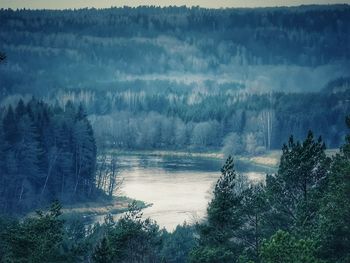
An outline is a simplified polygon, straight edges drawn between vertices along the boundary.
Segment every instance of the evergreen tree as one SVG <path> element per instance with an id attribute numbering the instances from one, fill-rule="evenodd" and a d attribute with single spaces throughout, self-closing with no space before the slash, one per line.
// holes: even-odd
<path id="1" fill-rule="evenodd" d="M 251 260 L 254 262 L 260 262 L 260 250 L 263 239 L 268 236 L 266 229 L 270 222 L 267 221 L 266 215 L 268 212 L 268 206 L 266 200 L 265 190 L 265 186 L 261 184 L 254 185 L 254 184 L 245 189 L 242 193 L 242 206 L 241 211 L 243 219 L 242 220 L 244 223 L 239 232 L 240 238 L 244 246 L 240 258 L 246 258 L 245 262 Z"/>
<path id="2" fill-rule="evenodd" d="M 200 233 L 199 244 L 191 253 L 191 262 L 232 262 L 232 260 L 237 259 L 240 248 L 239 242 L 237 242 L 237 232 L 243 223 L 240 212 L 241 204 L 241 197 L 235 188 L 236 178 L 236 173 L 234 169 L 233 158 L 229 156 L 221 170 L 221 176 L 215 186 L 213 199 L 209 204 L 207 211 L 207 222 L 198 225 L 199 235 Z M 211 261 L 218 256 L 217 261 Z"/>
<path id="3" fill-rule="evenodd" d="M 2 121 L 3 123 L 2 128 L 3 126 L 5 139 L 8 142 L 9 146 L 13 146 L 16 142 L 18 135 L 17 119 L 15 118 L 15 114 L 11 105 L 10 105 L 7 110 L 4 116 Z"/>
<path id="4" fill-rule="evenodd" d="M 297 229 L 301 231 L 307 231 L 312 225 L 314 221 L 318 207 L 318 199 L 322 192 L 327 182 L 327 171 L 330 160 L 326 157 L 325 150 L 325 146 L 321 138 L 315 141 L 311 130 L 303 143 L 295 142 L 291 135 L 288 145 L 284 145 L 282 149 L 282 154 L 277 175 L 268 176 L 266 181 L 267 195 L 271 209 L 271 214 L 270 221 L 274 222 L 275 230 L 279 229 Z"/>
<path id="5" fill-rule="evenodd" d="M 54 109 L 45 103 L 32 98 L 27 104 L 20 100 L 14 110 L 11 105 L 1 116 L 0 135 L 0 169 L 0 181 L 4 184 L 0 185 L 0 208 L 2 212 L 13 213 L 24 211 L 46 204 L 52 200 L 58 198 L 64 202 L 71 202 L 75 200 L 83 200 L 94 197 L 95 191 L 95 180 L 96 146 L 92 128 L 81 106 L 78 111 L 73 104 L 68 101 L 65 111 L 57 108 Z"/>
<path id="6" fill-rule="evenodd" d="M 18 222 L 9 226 L 4 235 L 5 241 L 7 245 L 7 250 L 5 256 L 5 262 L 36 262 L 40 263 L 49 262 L 60 262 L 64 261 L 64 257 L 61 253 L 63 236 L 63 222 L 60 218 L 61 212 L 60 213 L 61 208 L 60 203 L 56 202 L 51 205 L 50 209 L 46 214 L 39 210 L 36 217 L 26 219 L 22 222 Z"/>
<path id="7" fill-rule="evenodd" d="M 112 262 L 111 258 L 111 254 L 112 254 L 108 244 L 107 241 L 106 237 L 104 237 L 101 241 L 99 245 L 95 248 L 92 258 L 94 263 L 107 263 Z"/>
<path id="8" fill-rule="evenodd" d="M 285 232 L 280 230 L 263 244 L 261 253 L 262 261 L 264 263 L 320 263 L 324 262 L 320 260 L 315 256 L 316 252 L 316 245 L 314 241 L 308 238 L 307 240 L 301 239 L 299 240 L 292 236 L 287 232 Z"/>
<path id="9" fill-rule="evenodd" d="M 319 200 L 321 207 L 318 219 L 319 221 L 318 236 L 320 243 L 320 247 L 319 252 L 322 257 L 330 262 L 343 263 L 350 262 L 350 230 L 349 226 L 350 210 L 350 135 L 347 135 L 345 145 L 341 148 L 340 153 L 335 156 L 332 161 L 327 189 L 321 200 Z M 348 116 L 346 121 L 349 129 L 350 127 L 350 116 Z"/>
<path id="10" fill-rule="evenodd" d="M 173 263 L 178 263 L 187 262 L 190 252 L 193 248 L 195 246 L 194 227 L 185 223 L 182 225 L 178 225 L 175 230 L 171 233 L 164 231 L 163 235 L 164 235 L 163 243 L 161 252 L 162 260 L 166 262 Z"/>
<path id="11" fill-rule="evenodd" d="M 96 261 L 106 259 L 111 260 L 111 262 L 126 262 L 130 263 L 143 262 L 160 262 L 160 250 L 162 242 L 162 237 L 157 224 L 148 218 L 144 220 L 142 218 L 142 214 L 139 208 L 137 206 L 135 201 L 129 207 L 129 211 L 114 224 L 107 227 L 106 241 L 102 241 L 95 250 L 93 257 Z"/>

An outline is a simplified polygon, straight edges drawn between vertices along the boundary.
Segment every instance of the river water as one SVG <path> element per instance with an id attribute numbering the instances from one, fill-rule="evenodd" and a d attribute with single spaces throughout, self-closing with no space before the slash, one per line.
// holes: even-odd
<path id="1" fill-rule="evenodd" d="M 119 178 L 123 178 L 123 184 L 116 194 L 128 196 L 135 199 L 140 200 L 152 205 L 143 210 L 144 217 L 149 217 L 157 221 L 160 227 L 165 227 L 168 231 L 172 231 L 176 226 L 184 222 L 193 223 L 204 218 L 206 213 L 206 208 L 211 198 L 214 185 L 220 174 L 220 169 L 225 160 L 220 159 L 193 157 L 172 157 L 141 155 L 125 155 L 123 156 L 118 156 Z M 253 180 L 261 180 L 269 170 L 249 164 L 236 161 L 235 163 L 237 171 L 246 175 Z"/>

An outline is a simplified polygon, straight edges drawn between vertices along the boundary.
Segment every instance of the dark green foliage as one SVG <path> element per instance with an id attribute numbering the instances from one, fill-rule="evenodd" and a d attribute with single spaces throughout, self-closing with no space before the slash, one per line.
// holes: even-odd
<path id="1" fill-rule="evenodd" d="M 65 257 L 66 262 L 83 262 L 91 257 L 93 245 L 95 244 L 96 237 L 99 233 L 99 228 L 97 224 L 93 230 L 92 226 L 87 225 L 83 218 L 79 215 L 77 216 L 72 216 L 68 218 L 65 218 L 63 242 L 62 246 Z"/>
<path id="2" fill-rule="evenodd" d="M 243 258 L 247 259 L 244 262 L 251 260 L 255 262 L 259 262 L 260 248 L 264 237 L 268 236 L 267 226 L 271 224 L 268 220 L 267 214 L 269 213 L 269 208 L 268 204 L 266 200 L 265 186 L 261 184 L 253 185 L 247 187 L 242 193 L 241 210 L 242 221 L 244 221 L 244 226 L 238 232 L 241 240 L 244 245 L 241 254 L 240 258 L 241 262 Z"/>
<path id="3" fill-rule="evenodd" d="M 157 224 L 149 219 L 144 220 L 141 218 L 142 214 L 139 208 L 138 209 L 135 202 L 129 206 L 129 211 L 120 219 L 114 224 L 114 223 L 106 230 L 106 235 L 95 249 L 93 256 L 95 262 L 103 262 L 103 260 L 108 260 L 105 262 L 159 262 L 160 260 L 159 254 L 162 243 L 162 237 Z"/>
<path id="4" fill-rule="evenodd" d="M 68 103 L 64 111 L 59 108 L 53 108 L 42 102 L 33 99 L 25 104 L 21 99 L 14 109 L 10 106 L 0 116 L 1 121 L 0 130 L 0 154 L 1 158 L 0 165 L 0 212 L 12 213 L 25 211 L 47 203 L 55 199 L 59 199 L 64 202 L 71 202 L 75 200 L 82 200 L 95 196 L 95 176 L 96 148 L 92 128 L 81 105 L 77 111 L 72 103 Z"/>
<path id="5" fill-rule="evenodd" d="M 17 222 L 15 222 L 12 218 L 8 218 L 3 216 L 0 216 L 0 262 L 5 262 L 5 257 L 9 250 L 9 246 L 6 238 L 8 238 L 8 229 L 13 229 Z"/>
<path id="6" fill-rule="evenodd" d="M 282 149 L 282 155 L 278 172 L 276 175 L 268 176 L 266 181 L 267 197 L 272 208 L 271 218 L 275 223 L 276 228 L 286 229 L 290 230 L 296 228 L 302 231 L 306 231 L 310 227 L 314 226 L 314 221 L 319 204 L 319 198 L 327 182 L 327 174 L 330 160 L 325 156 L 325 146 L 320 137 L 316 142 L 311 131 L 303 143 L 298 142 L 294 142 L 293 137 L 290 137 L 288 145 L 284 145 Z"/>
<path id="7" fill-rule="evenodd" d="M 89 262 L 108 263 L 117 262 L 136 263 L 167 262 L 182 263 L 186 262 L 190 251 L 194 245 L 194 234 L 193 227 L 186 225 L 178 226 L 173 233 L 169 233 L 164 230 L 160 230 L 157 224 L 149 219 L 141 219 L 142 214 L 135 203 L 131 204 L 128 212 L 115 222 L 110 215 L 106 216 L 104 224 L 97 223 L 92 226 L 88 226 L 81 217 L 61 215 L 61 205 L 56 201 L 47 212 L 38 211 L 36 216 L 25 218 L 21 221 L 0 216 L 0 262 L 42 263 L 47 262 L 53 263 L 66 262 L 72 263 L 81 262 Z"/>
<path id="8" fill-rule="evenodd" d="M 198 244 L 191 253 L 190 258 L 191 262 L 230 262 L 237 260 L 240 262 L 247 262 L 251 260 L 258 263 L 261 243 L 264 236 L 266 236 L 266 215 L 269 209 L 268 205 L 265 199 L 265 189 L 263 185 L 248 185 L 238 180 L 243 180 L 234 172 L 233 160 L 230 156 L 221 170 L 222 174 L 216 185 L 213 198 L 208 207 L 208 216 L 207 221 L 197 226 L 198 230 L 199 238 Z"/>
<path id="9" fill-rule="evenodd" d="M 228 263 L 233 261 L 235 257 L 235 254 L 229 248 L 221 246 L 201 246 L 197 248 L 196 248 L 191 252 L 190 257 L 190 262 L 195 263 L 200 263 L 204 262 L 209 263 Z"/>
<path id="10" fill-rule="evenodd" d="M 227 232 L 233 230 L 239 226 L 242 222 L 239 221 L 239 216 L 237 213 L 237 209 L 240 204 L 240 198 L 235 191 L 235 183 L 236 175 L 235 171 L 232 157 L 229 156 L 221 170 L 222 175 L 217 182 L 215 186 L 214 192 L 214 196 L 208 207 L 208 224 L 216 227 L 219 234 L 218 239 L 214 242 L 226 242 L 226 233 L 229 235 L 231 234 Z"/>
<path id="11" fill-rule="evenodd" d="M 292 136 L 288 144 L 283 146 L 281 159 L 278 174 L 267 176 L 266 185 L 243 185 L 243 189 L 237 189 L 229 194 L 228 189 L 233 189 L 238 177 L 231 172 L 227 173 L 227 169 L 231 171 L 233 167 L 231 157 L 226 163 L 223 169 L 224 176 L 219 179 L 215 189 L 213 199 L 209 205 L 207 221 L 199 225 L 198 230 L 199 239 L 198 244 L 192 251 L 190 255 L 190 262 L 219 262 L 260 263 L 278 263 L 282 262 L 299 263 L 316 263 L 331 262 L 342 263 L 349 262 L 350 256 L 350 236 L 348 220 L 350 216 L 350 134 L 346 138 L 346 142 L 338 154 L 331 159 L 325 155 L 325 146 L 321 139 L 315 140 L 311 131 L 302 143 L 294 141 Z M 350 129 L 350 117 L 347 117 L 347 124 Z M 231 226 L 224 231 L 220 231 L 226 226 Z"/>
<path id="12" fill-rule="evenodd" d="M 63 237 L 63 222 L 59 217 L 61 213 L 60 210 L 60 204 L 57 202 L 51 206 L 50 210 L 46 213 L 39 211 L 37 213 L 37 217 L 29 218 L 26 219 L 22 222 L 18 222 L 9 224 L 2 235 L 6 250 L 3 258 L 4 262 L 63 262 L 63 256 L 61 252 Z"/>
<path id="13" fill-rule="evenodd" d="M 298 240 L 287 232 L 280 230 L 267 241 L 263 243 L 261 254 L 262 262 L 265 263 L 320 263 L 324 261 L 316 258 L 316 246 L 314 242 L 310 239 L 303 240 L 303 239 Z"/>
<path id="14" fill-rule="evenodd" d="M 164 262 L 173 263 L 179 263 L 186 262 L 189 256 L 190 252 L 195 245 L 194 227 L 186 224 L 182 225 L 178 225 L 174 231 L 175 232 L 169 233 L 167 232 L 163 233 L 163 245 L 161 251 L 161 257 Z"/>
<path id="15" fill-rule="evenodd" d="M 110 249 L 106 238 L 104 237 L 95 249 L 92 258 L 94 263 L 108 263 L 113 261 L 111 259 L 112 257 L 111 249 Z"/>
<path id="16" fill-rule="evenodd" d="M 216 262 L 229 262 L 235 259 L 235 253 L 240 246 L 236 241 L 231 239 L 235 236 L 235 231 L 237 231 L 242 224 L 240 212 L 241 204 L 241 198 L 236 191 L 235 185 L 236 179 L 236 175 L 232 157 L 229 157 L 221 170 L 222 175 L 217 182 L 214 191 L 214 195 L 212 200 L 209 204 L 207 211 L 208 214 L 206 223 L 198 225 L 199 235 L 200 235 L 199 244 L 191 253 L 191 262 L 209 262 L 219 255 L 221 255 L 219 260 Z"/>
<path id="17" fill-rule="evenodd" d="M 44 263 L 48 262 L 52 263 L 67 262 L 71 263 L 84 262 L 91 260 L 92 249 L 97 242 L 96 237 L 100 231 L 100 225 L 95 225 L 92 229 L 84 224 L 79 220 L 75 219 L 63 220 L 61 213 L 61 205 L 56 200 L 47 212 L 37 211 L 36 216 L 27 217 L 22 221 L 0 217 L 0 262 Z"/>
<path id="18" fill-rule="evenodd" d="M 319 201 L 321 205 L 319 220 L 318 238 L 319 238 L 321 246 L 319 250 L 320 255 L 331 262 L 344 263 L 350 261 L 350 230 L 349 226 L 350 210 L 350 134 L 346 138 L 346 143 L 341 149 L 340 153 L 335 156 L 332 161 L 327 189 L 324 196 Z M 350 115 L 347 119 L 348 128 L 350 128 Z"/>

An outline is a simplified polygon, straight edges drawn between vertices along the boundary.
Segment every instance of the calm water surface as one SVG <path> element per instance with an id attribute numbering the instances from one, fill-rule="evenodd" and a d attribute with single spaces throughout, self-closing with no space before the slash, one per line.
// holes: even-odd
<path id="1" fill-rule="evenodd" d="M 181 224 L 185 221 L 188 223 L 193 223 L 205 217 L 207 205 L 211 198 L 211 194 L 215 183 L 220 175 L 220 169 L 224 161 L 219 159 L 180 157 L 168 157 L 137 155 L 118 156 L 119 173 L 119 177 L 124 180 L 120 190 L 117 193 L 152 204 L 153 205 L 143 210 L 144 217 L 149 217 L 157 221 L 160 227 L 164 227 L 170 231 L 174 229 L 176 225 Z M 237 171 L 245 174 L 252 179 L 256 179 L 263 178 L 266 172 L 271 172 L 263 168 L 245 164 L 239 162 L 235 162 Z"/>

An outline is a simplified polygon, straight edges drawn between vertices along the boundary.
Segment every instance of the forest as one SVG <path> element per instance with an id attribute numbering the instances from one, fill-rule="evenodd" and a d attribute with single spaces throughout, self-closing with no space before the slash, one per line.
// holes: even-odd
<path id="1" fill-rule="evenodd" d="M 254 154 L 273 149 L 279 149 L 290 134 L 301 140 L 310 128 L 318 135 L 322 135 L 329 148 L 339 147 L 345 136 L 344 118 L 349 109 L 349 99 L 350 9 L 348 5 L 329 5 L 280 8 L 230 9 L 208 9 L 197 7 L 150 7 L 65 10 L 0 10 L 0 50 L 7 55 L 7 62 L 0 67 L 0 107 L 16 106 L 20 98 L 28 102 L 33 95 L 52 105 L 59 104 L 63 109 L 69 100 L 77 105 L 82 104 L 94 129 L 97 143 L 101 148 L 117 147 L 124 149 L 177 149 L 197 151 L 221 150 L 227 153 L 233 149 L 244 154 Z"/>
<path id="2" fill-rule="evenodd" d="M 0 263 L 25 262 L 168 263 L 350 263 L 350 195 L 350 6 L 344 4 L 270 8 L 209 9 L 198 7 L 164 7 L 148 6 L 99 9 L 50 10 L 0 9 Z M 121 165 L 117 155 L 121 153 L 142 152 L 146 155 L 157 151 L 217 155 L 223 162 L 217 181 L 204 195 L 209 198 L 205 216 L 190 222 L 179 223 L 171 232 L 151 218 L 143 215 L 145 211 L 137 204 L 143 200 L 129 199 L 128 207 L 117 214 L 109 213 L 101 220 L 90 221 L 86 214 L 65 212 L 70 205 L 82 206 L 90 202 L 115 201 L 124 180 L 119 175 Z M 249 180 L 247 174 L 238 171 L 237 158 L 254 158 L 273 151 L 281 153 L 278 163 L 258 181 Z M 162 171 L 169 181 L 182 167 L 192 177 L 186 162 L 181 168 L 174 162 L 169 164 L 175 172 Z M 138 169 L 142 161 L 133 159 L 137 166 L 128 166 L 129 175 L 134 172 L 141 178 L 145 170 Z M 150 181 L 156 185 L 156 177 Z"/>
<path id="3" fill-rule="evenodd" d="M 15 109 L 10 106 L 0 115 L 0 176 L 1 180 L 0 187 L 0 213 L 8 213 L 13 214 L 45 205 L 50 200 L 60 199 L 63 203 L 72 200 L 82 200 L 95 197 L 98 193 L 95 178 L 96 155 L 97 151 L 92 128 L 82 107 L 75 108 L 74 104 L 67 104 L 64 111 L 61 107 L 51 107 L 41 101 L 32 99 L 26 105 L 21 99 Z"/>
<path id="4" fill-rule="evenodd" d="M 350 188 L 350 135 L 346 136 L 346 141 L 337 154 L 331 158 L 326 156 L 324 142 L 310 131 L 304 141 L 297 141 L 291 136 L 287 144 L 284 144 L 278 172 L 267 176 L 265 184 L 239 183 L 239 177 L 235 170 L 232 157 L 228 157 L 221 170 L 221 176 L 214 187 L 212 199 L 207 208 L 207 217 L 193 226 L 187 225 L 178 226 L 172 234 L 161 228 L 152 219 L 142 217 L 142 211 L 136 207 L 134 203 L 129 206 L 129 211 L 116 221 L 110 216 L 106 216 L 104 223 L 86 227 L 78 217 L 66 219 L 62 217 L 60 203 L 54 202 L 47 212 L 38 211 L 36 216 L 19 221 L 4 217 L 0 218 L 0 262 L 98 262 L 102 263 L 115 262 L 204 262 L 277 263 L 344 263 L 349 262 L 350 256 L 348 219 L 350 214 L 349 196 Z M 346 121 L 350 130 L 350 117 Z"/>

